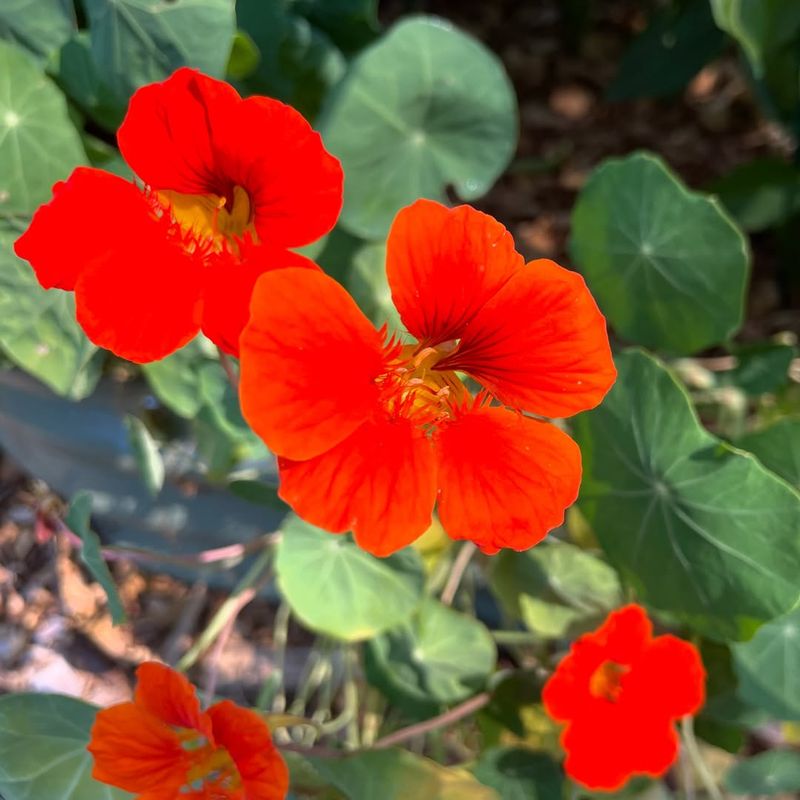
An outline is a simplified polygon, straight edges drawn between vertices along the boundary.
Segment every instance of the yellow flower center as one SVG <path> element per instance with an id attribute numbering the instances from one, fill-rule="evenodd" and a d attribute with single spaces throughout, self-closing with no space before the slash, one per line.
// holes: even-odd
<path id="1" fill-rule="evenodd" d="M 169 211 L 184 233 L 193 239 L 210 244 L 211 249 L 218 252 L 226 246 L 236 248 L 236 240 L 248 232 L 255 239 L 256 235 L 250 198 L 245 189 L 236 184 L 229 197 L 212 194 L 199 195 L 183 194 L 169 190 L 155 192 L 159 204 Z"/>
<path id="2" fill-rule="evenodd" d="M 430 425 L 452 414 L 452 409 L 468 400 L 470 396 L 466 387 L 454 371 L 434 370 L 435 365 L 452 351 L 454 344 L 447 343 L 434 347 L 421 348 L 417 345 L 405 345 L 398 349 L 397 355 L 392 361 L 388 372 L 378 377 L 376 381 L 383 390 L 386 407 L 391 413 L 413 419 L 421 425 Z"/>
<path id="3" fill-rule="evenodd" d="M 235 792 L 241 788 L 242 784 L 241 776 L 235 763 L 227 750 L 221 747 L 213 747 L 205 737 L 194 730 L 178 729 L 177 732 L 185 751 L 190 755 L 191 765 L 186 775 L 186 782 L 181 790 L 181 795 L 204 790 L 209 800 L 228 800 L 231 792 Z"/>
<path id="4" fill-rule="evenodd" d="M 612 702 L 618 702 L 623 689 L 621 682 L 623 676 L 629 671 L 629 667 L 609 660 L 602 663 L 591 676 L 589 684 L 589 690 L 592 696 Z"/>

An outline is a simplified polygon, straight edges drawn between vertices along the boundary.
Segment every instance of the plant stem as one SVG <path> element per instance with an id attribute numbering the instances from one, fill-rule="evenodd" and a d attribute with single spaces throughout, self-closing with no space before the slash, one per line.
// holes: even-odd
<path id="1" fill-rule="evenodd" d="M 451 605 L 454 599 L 463 576 L 467 568 L 472 557 L 477 550 L 477 546 L 473 543 L 468 541 L 461 548 L 453 562 L 450 574 L 440 596 L 441 602 L 446 605 Z"/>
<path id="2" fill-rule="evenodd" d="M 193 645 L 178 662 L 176 670 L 183 672 L 190 668 L 198 659 L 214 642 L 227 625 L 230 619 L 234 619 L 246 604 L 253 599 L 257 590 L 257 586 L 263 579 L 269 568 L 272 557 L 272 550 L 266 547 L 237 585 L 229 598 L 223 603 L 215 614 L 206 628 Z"/>
<path id="3" fill-rule="evenodd" d="M 238 395 L 239 383 L 239 377 L 237 372 L 234 367 L 230 357 L 222 349 L 218 347 L 218 351 L 220 364 L 225 373 L 229 383 L 234 392 Z"/>
<path id="4" fill-rule="evenodd" d="M 490 632 L 495 641 L 501 645 L 535 645 L 541 643 L 541 637 L 529 631 L 503 630 L 492 630 Z"/>
<path id="5" fill-rule="evenodd" d="M 693 724 L 693 717 L 687 716 L 681 720 L 681 732 L 685 751 L 689 759 L 711 800 L 725 800 L 708 768 L 702 756 L 695 736 Z"/>
<path id="6" fill-rule="evenodd" d="M 282 600 L 276 612 L 273 629 L 273 669 L 264 681 L 258 697 L 256 706 L 259 711 L 265 711 L 269 705 L 274 713 L 279 713 L 285 711 L 286 705 L 286 699 L 284 687 L 284 669 L 291 609 L 286 601 Z"/>
<path id="7" fill-rule="evenodd" d="M 376 741 L 373 745 L 374 749 L 386 748 L 453 724 L 481 709 L 489 703 L 491 696 L 488 692 L 483 692 L 448 711 L 438 716 L 396 731 Z"/>

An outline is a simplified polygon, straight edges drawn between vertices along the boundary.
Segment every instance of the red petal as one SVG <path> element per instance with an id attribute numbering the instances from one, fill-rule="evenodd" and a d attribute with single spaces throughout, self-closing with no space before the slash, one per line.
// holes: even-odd
<path id="1" fill-rule="evenodd" d="M 658 636 L 647 646 L 625 686 L 626 693 L 630 692 L 632 696 L 631 703 L 641 703 L 645 701 L 654 713 L 662 713 L 666 718 L 675 719 L 697 713 L 705 702 L 705 671 L 698 651 L 694 646 L 672 635 Z"/>
<path id="2" fill-rule="evenodd" d="M 257 280 L 251 303 L 251 317 L 240 339 L 241 365 L 240 395 L 243 413 L 251 426 L 273 452 L 294 459 L 308 459 L 323 453 L 344 440 L 371 415 L 378 403 L 378 389 L 374 380 L 384 369 L 383 340 L 346 291 L 330 277 L 314 270 L 289 268 L 268 272 Z"/>
<path id="3" fill-rule="evenodd" d="M 109 249 L 129 246 L 127 239 L 135 241 L 139 230 L 152 224 L 150 208 L 142 192 L 132 183 L 110 173 L 87 167 L 78 167 L 66 181 L 56 183 L 53 188 L 53 199 L 38 209 L 25 233 L 16 241 L 14 249 L 18 256 L 30 262 L 41 285 L 46 288 L 74 289 L 81 271 L 96 259 L 105 257 Z"/>
<path id="4" fill-rule="evenodd" d="M 295 247 L 311 243 L 329 231 L 334 226 L 342 206 L 343 188 L 343 174 L 340 162 L 325 150 L 321 138 L 298 112 L 279 101 L 263 97 L 250 97 L 238 104 L 226 126 L 221 126 L 215 137 L 218 161 L 227 176 L 247 190 L 251 199 L 256 229 L 260 240 L 282 247 Z"/>
<path id="5" fill-rule="evenodd" d="M 300 516 L 315 525 L 333 532 L 353 531 L 358 545 L 375 556 L 387 556 L 414 541 L 431 525 L 436 488 L 436 459 L 430 440 L 406 418 L 389 420 L 372 420 L 362 425 L 348 438 L 329 451 L 309 461 L 279 460 L 281 484 L 279 494 Z"/>
<path id="6" fill-rule="evenodd" d="M 482 407 L 465 413 L 443 428 L 439 440 L 440 459 L 439 472 L 439 517 L 444 528 L 452 538 L 473 540 L 484 552 L 493 553 L 504 546 L 522 551 L 537 543 L 552 529 L 563 522 L 564 511 L 577 497 L 581 475 L 580 450 L 572 439 L 549 423 L 540 422 L 501 408 Z"/>
<path id="7" fill-rule="evenodd" d="M 424 198 L 401 210 L 394 220 L 387 242 L 387 274 L 394 302 L 408 331 L 421 341 L 430 345 L 460 338 L 467 324 L 523 263 L 522 256 L 517 253 L 510 233 L 495 219 L 468 206 L 451 209 Z"/>
<path id="8" fill-rule="evenodd" d="M 133 170 L 145 183 L 156 189 L 168 189 L 187 194 L 225 194 L 229 187 L 218 183 L 219 171 L 214 144 L 217 126 L 226 125 L 240 99 L 238 93 L 228 84 L 188 68 L 180 68 L 164 81 L 144 86 L 135 92 L 117 136 L 122 155 Z"/>
<path id="9" fill-rule="evenodd" d="M 319 136 L 298 112 L 279 101 L 262 97 L 241 98 L 228 84 L 183 67 L 164 82 L 147 85 L 135 93 L 118 135 L 120 149 L 133 170 L 150 186 L 190 194 L 211 194 L 229 196 L 234 186 L 241 186 L 249 195 L 255 227 L 261 240 L 280 247 L 300 246 L 316 240 L 332 228 L 341 209 L 343 176 L 339 162 L 326 151 Z"/>
<path id="10" fill-rule="evenodd" d="M 190 763 L 188 755 L 183 749 L 176 733 L 166 724 L 133 703 L 124 703 L 98 712 L 91 733 L 91 740 L 87 748 L 94 758 L 93 776 L 98 780 L 132 792 L 143 792 L 147 790 L 171 790 L 175 797 L 184 782 Z"/>
<path id="11" fill-rule="evenodd" d="M 230 701 L 223 701 L 209 708 L 208 715 L 212 721 L 216 742 L 228 751 L 236 764 L 243 781 L 246 797 L 255 800 L 284 800 L 289 788 L 289 775 L 285 762 L 274 744 L 268 727 L 262 718 L 252 711 L 237 706 Z"/>
<path id="12" fill-rule="evenodd" d="M 648 716 L 647 706 L 642 706 L 637 713 L 620 713 L 615 706 L 607 704 L 598 713 L 585 716 L 568 726 L 560 739 L 567 755 L 564 767 L 568 775 L 588 788 L 615 792 L 635 775 L 649 775 L 654 778 L 663 775 L 678 756 L 678 740 L 673 726 L 661 718 L 653 719 Z"/>
<path id="13" fill-rule="evenodd" d="M 256 281 L 262 274 L 279 268 L 292 267 L 320 270 L 314 262 L 294 252 L 262 244 L 258 245 L 248 241 L 241 243 L 240 258 L 227 253 L 212 257 L 204 272 L 203 309 L 201 326 L 204 334 L 226 352 L 237 357 L 239 353 L 239 338 L 250 314 L 250 302 Z"/>
<path id="14" fill-rule="evenodd" d="M 581 276 L 546 260 L 538 260 L 518 271 L 494 296 L 468 325 L 458 348 L 452 355 L 437 364 L 437 369 L 468 371 L 504 403 L 549 417 L 563 417 L 594 407 L 600 402 L 615 380 L 616 374 L 612 359 L 604 320 Z"/>
<path id="15" fill-rule="evenodd" d="M 210 724 L 201 711 L 195 689 L 182 674 L 162 664 L 155 662 L 147 662 L 140 665 L 136 671 L 137 683 L 134 701 L 138 706 L 169 725 L 184 728 L 196 730 L 211 738 Z"/>
<path id="16" fill-rule="evenodd" d="M 158 226 L 153 224 L 153 232 L 141 232 L 120 238 L 106 254 L 87 265 L 80 275 L 75 287 L 78 321 L 93 342 L 128 360 L 144 363 L 160 359 L 180 348 L 196 335 L 199 330 L 201 307 L 200 267 L 181 248 L 164 238 Z"/>

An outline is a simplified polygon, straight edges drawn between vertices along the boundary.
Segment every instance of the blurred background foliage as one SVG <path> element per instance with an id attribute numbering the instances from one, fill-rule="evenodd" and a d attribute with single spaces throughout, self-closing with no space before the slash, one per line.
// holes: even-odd
<path id="1" fill-rule="evenodd" d="M 542 679 L 571 641 L 628 598 L 637 600 L 702 647 L 709 674 L 709 701 L 695 727 L 714 782 L 732 795 L 769 796 L 800 791 L 800 617 L 800 406 L 798 226 L 800 222 L 800 4 L 795 0 L 578 0 L 480 3 L 433 0 L 103 0 L 0 0 L 0 443 L 5 451 L 3 509 L 18 516 L 12 543 L 0 537 L 0 554 L 15 574 L 0 598 L 4 646 L 0 674 L 23 676 L 35 634 L 8 600 L 50 585 L 75 631 L 103 656 L 72 663 L 94 672 L 128 668 L 150 652 L 201 677 L 216 674 L 235 619 L 266 636 L 269 667 L 235 662 L 226 689 L 271 714 L 280 744 L 359 749 L 418 723 L 424 726 L 394 746 L 335 759 L 290 753 L 295 797 L 486 799 L 592 797 L 563 781 L 556 731 L 538 704 Z M 345 208 L 334 232 L 304 250 L 350 290 L 375 323 L 399 326 L 383 272 L 387 229 L 396 211 L 419 196 L 474 203 L 509 226 L 525 256 L 554 258 L 583 274 L 609 322 L 621 377 L 605 403 L 568 425 L 582 447 L 585 474 L 581 497 L 562 528 L 532 551 L 467 560 L 436 525 L 415 546 L 382 561 L 295 518 L 277 497 L 275 461 L 245 424 L 214 348 L 200 338 L 166 360 L 139 368 L 96 349 L 75 323 L 72 296 L 42 289 L 10 248 L 54 183 L 82 163 L 129 175 L 113 136 L 133 91 L 185 64 L 230 81 L 243 94 L 266 94 L 293 104 L 317 127 L 346 170 Z M 79 800 L 116 800 L 126 795 L 92 783 L 84 746 L 93 707 L 23 679 L 0 682 L 0 690 L 45 689 L 0 697 L 0 793 L 7 800 L 61 800 L 66 785 Z M 634 782 L 619 798 L 705 797 L 702 778 L 686 763 L 662 781 Z M 168 624 L 145 631 L 155 574 L 176 582 L 183 638 Z M 91 625 L 65 590 L 66 576 L 104 587 Z M 454 708 L 472 712 L 446 730 L 425 723 Z M 114 649 L 108 608 L 131 640 Z M 70 551 L 82 557 L 77 579 L 63 564 Z M 91 207 L 77 236 L 91 236 Z M 52 560 L 57 576 L 37 577 Z"/>

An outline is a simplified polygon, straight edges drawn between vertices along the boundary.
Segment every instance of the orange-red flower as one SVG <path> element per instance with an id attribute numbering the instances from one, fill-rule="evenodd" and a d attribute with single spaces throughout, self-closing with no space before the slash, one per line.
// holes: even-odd
<path id="1" fill-rule="evenodd" d="M 138 682 L 133 702 L 123 703 L 98 712 L 88 748 L 94 758 L 93 778 L 135 794 L 138 800 L 284 800 L 288 791 L 288 769 L 272 741 L 268 726 L 257 714 L 224 700 L 202 712 L 193 688 L 182 675 L 159 663 L 144 663 L 137 670 Z"/>
<path id="2" fill-rule="evenodd" d="M 671 635 L 653 637 L 651 624 L 644 610 L 637 605 L 628 605 L 610 614 L 600 628 L 579 638 L 545 685 L 542 694 L 545 709 L 551 717 L 566 724 L 560 740 L 566 752 L 565 770 L 573 779 L 590 788 L 612 791 L 618 789 L 633 775 L 640 774 L 656 777 L 662 775 L 677 758 L 678 742 L 674 722 L 684 716 L 695 714 L 705 702 L 705 672 L 698 651 L 690 644 Z"/>
<path id="3" fill-rule="evenodd" d="M 544 259 L 525 265 L 508 232 L 496 220 L 465 205 L 454 209 L 422 199 L 397 214 L 387 243 L 387 272 L 393 298 L 406 329 L 419 341 L 404 346 L 373 327 L 341 286 L 323 273 L 288 269 L 263 275 L 255 286 L 249 322 L 241 338 L 241 401 L 246 420 L 279 457 L 280 495 L 307 521 L 333 532 L 353 530 L 358 544 L 375 555 L 387 555 L 412 542 L 429 527 L 436 497 L 441 523 L 452 538 L 473 540 L 488 554 L 504 547 L 528 549 L 562 521 L 565 508 L 575 500 L 580 481 L 580 453 L 574 442 L 555 426 L 490 402 L 547 416 L 566 416 L 597 405 L 616 378 L 603 318 L 580 276 Z M 457 373 L 467 373 L 485 388 L 475 398 Z"/>
<path id="4" fill-rule="evenodd" d="M 237 355 L 239 334 L 247 318 L 249 300 L 256 278 L 265 271 L 286 266 L 316 269 L 314 263 L 286 249 L 311 243 L 332 228 L 341 208 L 343 179 L 339 162 L 324 149 L 320 138 L 296 110 L 266 97 L 241 98 L 230 85 L 183 67 L 165 81 L 145 86 L 135 93 L 117 136 L 122 154 L 144 187 L 99 169 L 81 167 L 53 187 L 53 200 L 39 208 L 29 227 L 15 245 L 17 254 L 31 263 L 42 287 L 75 291 L 78 320 L 93 342 L 133 361 L 146 362 L 164 357 L 193 338 L 200 329 L 226 351 Z"/>

